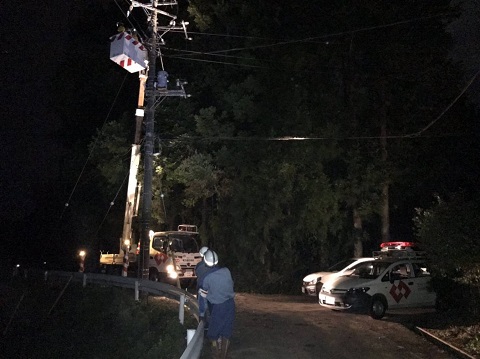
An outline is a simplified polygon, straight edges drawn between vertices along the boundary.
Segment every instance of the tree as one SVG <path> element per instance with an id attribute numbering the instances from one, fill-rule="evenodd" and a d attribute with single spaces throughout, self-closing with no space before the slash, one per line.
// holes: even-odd
<path id="1" fill-rule="evenodd" d="M 472 192 L 463 191 L 452 194 L 447 201 L 437 196 L 437 201 L 430 209 L 417 209 L 416 225 L 418 238 L 427 252 L 433 277 L 433 285 L 442 308 L 462 308 L 465 312 L 478 316 L 480 313 L 476 304 L 480 298 L 480 229 L 478 225 L 480 218 L 480 199 L 478 191 Z"/>

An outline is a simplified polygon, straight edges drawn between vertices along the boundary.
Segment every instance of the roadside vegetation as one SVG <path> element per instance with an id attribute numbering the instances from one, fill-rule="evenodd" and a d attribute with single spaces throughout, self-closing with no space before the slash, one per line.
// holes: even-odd
<path id="1" fill-rule="evenodd" d="M 439 314 L 428 324 L 434 334 L 473 355 L 480 356 L 480 290 L 480 199 L 476 196 L 461 191 L 446 198 L 437 197 L 436 202 L 427 210 L 419 210 L 416 220 L 418 240 L 424 245 L 428 255 L 432 276 L 432 285 L 437 294 Z"/>
<path id="2" fill-rule="evenodd" d="M 150 297 L 135 302 L 132 290 L 112 287 L 88 286 L 84 288 L 78 283 L 71 283 L 65 288 L 65 283 L 26 282 L 22 277 L 3 285 L 1 289 L 0 325 L 2 333 L 0 358 L 120 358 L 179 358 L 186 347 L 186 328 L 196 328 L 193 318 L 186 316 L 185 326 L 181 325 L 178 318 L 178 303 L 169 300 Z"/>

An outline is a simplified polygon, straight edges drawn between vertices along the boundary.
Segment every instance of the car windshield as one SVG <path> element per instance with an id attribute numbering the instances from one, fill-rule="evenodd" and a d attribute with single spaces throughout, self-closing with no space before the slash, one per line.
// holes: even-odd
<path id="1" fill-rule="evenodd" d="M 368 265 L 358 267 L 353 273 L 353 275 L 357 275 L 361 278 L 370 279 L 375 279 L 384 273 L 385 270 L 390 266 L 391 262 L 375 261 L 373 261 L 368 263 Z"/>
<path id="2" fill-rule="evenodd" d="M 357 260 L 355 259 L 347 259 L 340 262 L 339 262 L 327 269 L 327 271 L 332 272 L 337 272 L 343 269 L 351 264 Z"/>
<path id="3" fill-rule="evenodd" d="M 199 249 L 198 244 L 196 240 L 197 235 L 183 232 L 173 232 L 171 233 L 158 235 L 153 238 L 152 247 L 159 251 L 166 252 L 168 245 L 172 251 L 176 252 L 193 253 L 197 253 Z"/>

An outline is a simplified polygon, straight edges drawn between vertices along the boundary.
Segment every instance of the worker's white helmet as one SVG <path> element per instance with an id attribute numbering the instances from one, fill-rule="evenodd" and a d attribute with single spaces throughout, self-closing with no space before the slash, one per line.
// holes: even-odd
<path id="1" fill-rule="evenodd" d="M 205 246 L 204 246 L 199 250 L 199 254 L 203 257 L 208 250 L 209 248 Z"/>
<path id="2" fill-rule="evenodd" d="M 208 267 L 212 267 L 218 264 L 218 254 L 214 251 L 209 249 L 209 250 L 206 251 L 204 255 L 204 260 L 206 264 Z"/>

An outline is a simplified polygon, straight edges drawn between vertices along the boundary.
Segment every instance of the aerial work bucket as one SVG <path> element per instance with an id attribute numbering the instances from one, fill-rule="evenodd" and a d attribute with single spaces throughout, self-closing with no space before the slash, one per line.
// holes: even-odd
<path id="1" fill-rule="evenodd" d="M 110 59 L 132 73 L 138 72 L 146 68 L 147 64 L 147 52 L 144 46 L 130 34 L 126 32 L 122 32 L 110 37 Z"/>

